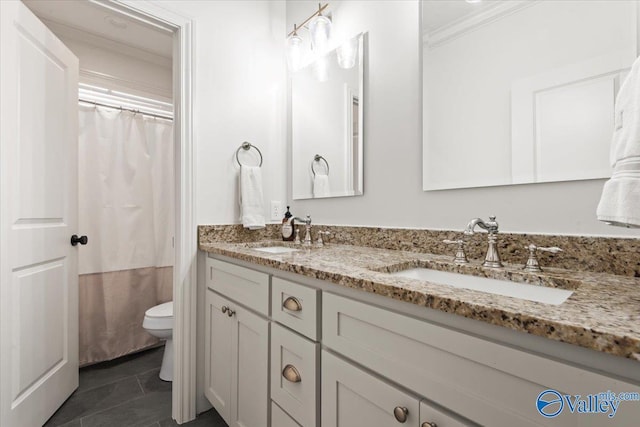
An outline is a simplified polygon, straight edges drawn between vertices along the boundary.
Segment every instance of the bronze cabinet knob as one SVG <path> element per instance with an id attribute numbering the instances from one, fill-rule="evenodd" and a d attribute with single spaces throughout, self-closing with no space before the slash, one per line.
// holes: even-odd
<path id="1" fill-rule="evenodd" d="M 397 421 L 401 423 L 405 423 L 407 419 L 409 411 L 406 407 L 396 406 L 393 411 L 395 417 Z"/>

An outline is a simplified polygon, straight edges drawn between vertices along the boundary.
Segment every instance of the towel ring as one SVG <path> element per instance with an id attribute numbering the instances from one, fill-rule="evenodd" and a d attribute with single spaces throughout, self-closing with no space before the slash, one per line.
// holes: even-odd
<path id="1" fill-rule="evenodd" d="M 258 153 L 260 157 L 260 162 L 259 166 L 261 167 L 263 163 L 263 157 L 261 151 L 254 145 L 246 141 L 241 144 L 241 145 L 236 151 L 236 159 L 239 165 L 242 166 L 238 155 L 241 149 L 248 151 L 252 148 L 254 148 Z"/>
<path id="2" fill-rule="evenodd" d="M 315 163 L 320 161 L 320 160 L 324 161 L 324 162 L 326 166 L 326 174 L 329 175 L 329 169 L 330 171 L 329 165 L 326 159 L 322 156 L 318 154 L 316 154 L 311 164 L 311 167 L 314 178 L 316 175 L 316 173 L 314 169 L 314 165 Z"/>

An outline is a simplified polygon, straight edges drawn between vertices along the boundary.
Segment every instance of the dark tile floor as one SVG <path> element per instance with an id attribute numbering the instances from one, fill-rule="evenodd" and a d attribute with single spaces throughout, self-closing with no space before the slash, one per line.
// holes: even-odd
<path id="1" fill-rule="evenodd" d="M 79 387 L 47 422 L 44 427 L 166 427 L 179 425 L 171 419 L 171 383 L 160 380 L 158 375 L 164 349 L 161 347 L 80 369 Z M 202 414 L 195 420 L 182 425 L 190 427 L 227 427 L 227 425 L 214 409 Z"/>

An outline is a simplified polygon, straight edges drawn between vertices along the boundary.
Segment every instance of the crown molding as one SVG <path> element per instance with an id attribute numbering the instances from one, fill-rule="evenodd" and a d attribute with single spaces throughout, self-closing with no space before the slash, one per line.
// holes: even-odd
<path id="1" fill-rule="evenodd" d="M 426 30 L 423 34 L 423 43 L 432 48 L 443 45 L 465 34 L 475 30 L 481 27 L 521 11 L 540 2 L 540 0 L 512 0 L 514 1 L 503 2 L 490 7 L 477 14 L 461 18 L 451 23 L 427 33 Z"/>

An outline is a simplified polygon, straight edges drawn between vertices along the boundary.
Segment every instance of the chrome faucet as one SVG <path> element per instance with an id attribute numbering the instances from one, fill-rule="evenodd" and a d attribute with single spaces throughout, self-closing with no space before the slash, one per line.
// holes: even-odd
<path id="1" fill-rule="evenodd" d="M 473 235 L 475 232 L 475 227 L 477 226 L 488 231 L 488 243 L 489 244 L 486 256 L 482 266 L 493 268 L 499 268 L 503 267 L 497 247 L 497 234 L 499 230 L 499 225 L 495 220 L 496 216 L 490 216 L 489 221 L 485 221 L 480 218 L 474 218 L 468 223 L 464 233 L 466 235 Z"/>
<path id="2" fill-rule="evenodd" d="M 307 215 L 305 219 L 298 217 L 294 217 L 294 220 L 297 221 L 301 222 L 305 224 L 305 229 L 306 233 L 304 238 L 303 245 L 304 246 L 310 247 L 312 245 L 311 232 L 311 219 L 310 215 Z"/>
<path id="3" fill-rule="evenodd" d="M 475 227 L 478 226 L 486 230 L 490 233 L 497 233 L 499 225 L 495 220 L 496 218 L 494 215 L 489 217 L 490 220 L 486 222 L 480 218 L 475 218 L 470 221 L 467 225 L 466 229 L 463 234 L 470 235 L 474 234 Z"/>

